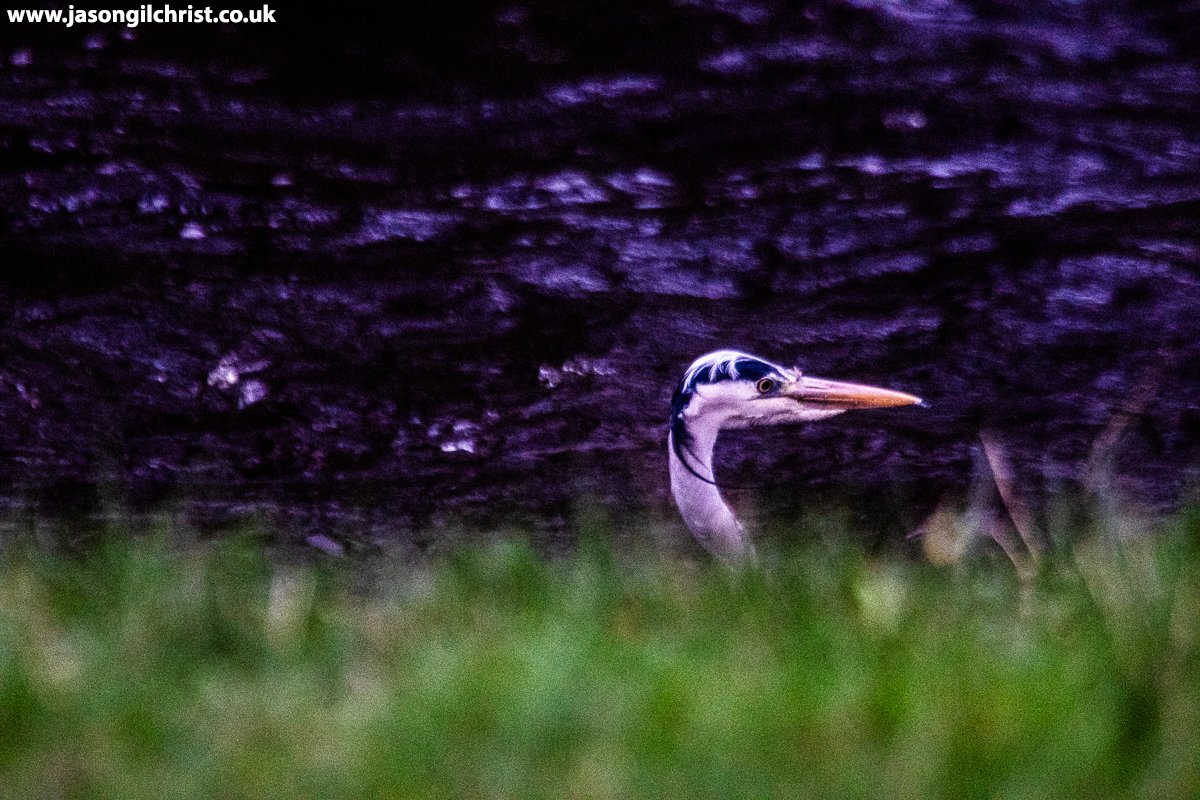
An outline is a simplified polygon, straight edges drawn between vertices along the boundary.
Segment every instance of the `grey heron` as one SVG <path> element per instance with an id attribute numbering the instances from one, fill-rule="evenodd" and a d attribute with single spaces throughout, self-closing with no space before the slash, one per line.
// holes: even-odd
<path id="1" fill-rule="evenodd" d="M 700 357 L 689 366 L 673 395 L 668 436 L 669 472 L 673 496 L 686 525 L 701 544 L 719 558 L 735 563 L 754 560 L 754 546 L 722 495 L 713 470 L 713 451 L 720 431 L 727 429 L 822 420 L 853 409 L 901 406 L 922 403 L 919 397 L 898 391 L 806 376 L 797 368 L 785 368 L 755 356 L 732 350 L 719 350 Z"/>

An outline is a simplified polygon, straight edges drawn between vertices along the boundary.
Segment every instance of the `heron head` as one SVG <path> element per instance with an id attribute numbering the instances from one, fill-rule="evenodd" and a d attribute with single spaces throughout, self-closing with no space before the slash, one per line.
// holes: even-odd
<path id="1" fill-rule="evenodd" d="M 676 390 L 672 405 L 672 422 L 684 420 L 709 423 L 719 428 L 737 428 L 821 420 L 850 410 L 910 405 L 920 403 L 920 398 L 901 392 L 864 385 L 817 378 L 803 374 L 800 369 L 783 367 L 754 356 L 735 351 L 717 351 L 698 358 L 688 369 Z"/>
<path id="2" fill-rule="evenodd" d="M 720 493 L 711 462 L 716 441 L 721 429 L 821 420 L 854 409 L 910 405 L 920 403 L 920 398 L 905 393 L 864 385 L 827 380 L 804 375 L 799 368 L 786 368 L 741 352 L 724 350 L 704 355 L 691 364 L 673 395 L 669 439 L 669 464 L 672 492 L 687 526 L 705 547 L 728 561 L 753 561 L 754 546 Z"/>

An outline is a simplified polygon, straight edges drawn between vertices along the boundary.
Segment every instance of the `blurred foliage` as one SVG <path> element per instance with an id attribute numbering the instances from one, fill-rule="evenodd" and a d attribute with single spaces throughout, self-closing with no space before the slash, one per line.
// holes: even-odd
<path id="1" fill-rule="evenodd" d="M 1200 514 L 1192 512 L 1156 534 L 1125 540 L 1093 534 L 1048 553 L 1027 586 L 1004 558 L 968 558 L 940 567 L 891 554 L 867 555 L 835 521 L 811 527 L 801 544 L 766 552 L 760 571 L 738 571 L 649 549 L 614 552 L 596 530 L 568 557 L 547 560 L 518 539 L 459 549 L 426 565 L 376 565 L 377 587 L 363 590 L 360 570 L 269 561 L 252 542 L 183 543 L 178 536 L 115 537 L 80 556 L 47 553 L 46 547 L 10 545 L 0 564 L 0 794 L 6 797 L 872 797 L 1196 797 L 1200 788 Z"/>

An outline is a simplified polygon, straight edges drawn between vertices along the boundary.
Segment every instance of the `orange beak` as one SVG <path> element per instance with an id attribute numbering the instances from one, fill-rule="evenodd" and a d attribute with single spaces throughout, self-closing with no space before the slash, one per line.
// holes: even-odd
<path id="1" fill-rule="evenodd" d="M 828 380 L 807 376 L 803 376 L 785 387 L 782 394 L 810 404 L 845 410 L 904 406 L 922 403 L 921 398 L 902 392 L 865 385 Z"/>

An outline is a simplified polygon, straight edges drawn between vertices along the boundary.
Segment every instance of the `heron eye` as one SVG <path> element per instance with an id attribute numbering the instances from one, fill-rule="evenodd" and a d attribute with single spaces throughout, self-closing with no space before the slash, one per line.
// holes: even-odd
<path id="1" fill-rule="evenodd" d="M 756 387 L 758 392 L 764 394 L 770 392 L 775 386 L 775 381 L 770 378 L 762 378 L 757 382 Z"/>

